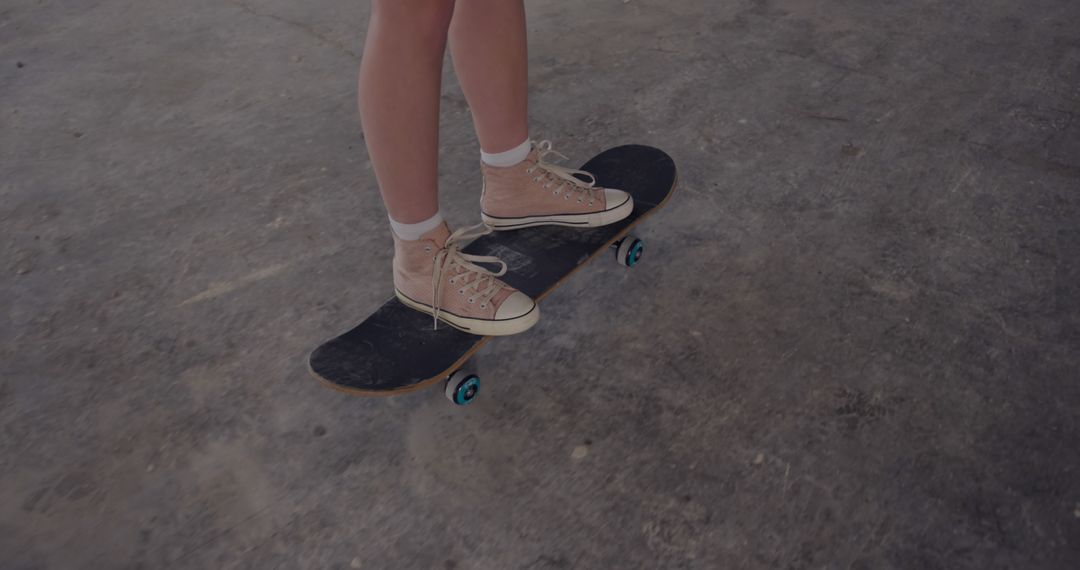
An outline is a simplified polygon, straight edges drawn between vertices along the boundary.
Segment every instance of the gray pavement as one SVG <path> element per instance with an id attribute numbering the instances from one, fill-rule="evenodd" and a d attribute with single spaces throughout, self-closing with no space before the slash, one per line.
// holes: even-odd
<path id="1" fill-rule="evenodd" d="M 391 243 L 354 109 L 356 73 L 368 3 L 324 0 L 2 0 L 0 17 L 0 567 L 7 569 L 129 568 L 740 569 L 1074 569 L 1080 566 L 1080 4 L 1073 0 L 647 0 L 529 0 L 533 129 L 579 161 L 620 142 L 652 144 L 671 152 L 682 170 L 681 192 L 643 228 L 649 253 L 638 270 L 595 262 L 544 302 L 542 323 L 527 334 L 490 343 L 477 361 L 486 384 L 477 404 L 454 409 L 436 389 L 391 399 L 358 399 L 325 389 L 309 377 L 304 358 L 313 345 L 352 326 L 390 296 Z M 447 70 L 443 102 L 442 206 L 453 225 L 478 222 L 478 151 L 461 91 Z"/>

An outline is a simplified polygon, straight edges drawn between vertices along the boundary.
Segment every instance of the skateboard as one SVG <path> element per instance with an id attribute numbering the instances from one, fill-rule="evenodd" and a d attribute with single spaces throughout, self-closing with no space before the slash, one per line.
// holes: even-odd
<path id="1" fill-rule="evenodd" d="M 678 175 L 673 159 L 659 149 L 638 145 L 627 145 L 606 150 L 585 163 L 580 169 L 593 174 L 598 186 L 624 190 L 634 198 L 634 210 L 627 218 L 610 225 L 588 229 L 560 226 L 542 226 L 509 231 L 498 231 L 480 237 L 462 250 L 468 254 L 496 256 L 508 265 L 508 270 L 501 280 L 540 301 L 589 261 L 609 251 L 621 265 L 631 268 L 638 264 L 644 251 L 644 242 L 629 232 L 670 199 L 677 185 Z M 332 388 L 358 396 L 386 396 L 410 392 L 442 382 L 445 395 L 456 405 L 465 405 L 476 399 L 481 379 L 464 368 L 466 361 L 491 338 L 466 333 L 440 321 L 438 329 L 434 329 L 432 316 L 407 307 L 395 297 L 388 301 L 359 325 L 317 347 L 309 356 L 309 368 L 316 378 Z"/>

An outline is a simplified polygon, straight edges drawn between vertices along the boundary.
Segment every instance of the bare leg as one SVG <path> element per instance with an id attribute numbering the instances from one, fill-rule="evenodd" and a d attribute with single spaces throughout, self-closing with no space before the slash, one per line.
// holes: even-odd
<path id="1" fill-rule="evenodd" d="M 471 111 L 481 150 L 481 168 L 484 178 L 481 199 L 481 216 L 485 224 L 496 230 L 511 230 L 534 225 L 566 225 L 578 227 L 596 227 L 616 222 L 633 213 L 633 200 L 626 192 L 587 184 L 558 167 L 542 160 L 551 147 L 536 148 L 529 145 L 527 97 L 528 84 L 526 24 L 523 0 L 458 0 L 450 27 L 449 42 L 455 69 Z"/>
<path id="2" fill-rule="evenodd" d="M 360 110 L 366 142 L 384 202 L 392 220 L 407 224 L 421 222 L 434 216 L 438 211 L 437 164 L 441 74 L 448 29 L 454 8 L 454 0 L 374 0 L 361 66 L 359 90 Z"/>
<path id="3" fill-rule="evenodd" d="M 472 113 L 474 124 L 482 150 L 489 153 L 503 152 L 520 144 L 528 138 L 527 105 L 528 73 L 525 13 L 523 0 L 460 0 L 455 8 L 450 29 L 450 45 L 455 70 Z"/>
<path id="4" fill-rule="evenodd" d="M 437 181 L 440 81 L 449 27 L 454 11 L 454 0 L 372 0 L 372 13 L 360 73 L 360 109 L 367 146 L 384 201 L 391 218 L 394 241 L 393 278 L 396 296 L 403 304 L 477 335 L 501 335 L 519 333 L 536 324 L 540 312 L 531 298 L 500 281 L 497 274 L 472 263 L 476 258 L 460 252 L 460 241 L 476 235 L 476 228 L 468 228 L 452 233 L 439 214 Z"/>

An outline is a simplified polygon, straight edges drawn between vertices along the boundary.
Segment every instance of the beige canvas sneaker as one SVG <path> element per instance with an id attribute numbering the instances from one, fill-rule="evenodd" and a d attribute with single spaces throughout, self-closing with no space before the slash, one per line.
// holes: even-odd
<path id="1" fill-rule="evenodd" d="M 552 155 L 567 159 L 564 155 L 553 150 L 549 140 L 534 144 L 526 160 L 515 166 L 500 168 L 482 163 L 483 181 L 481 212 L 484 223 L 496 230 L 510 230 L 542 225 L 557 225 L 587 227 L 603 226 L 624 219 L 633 211 L 633 200 L 626 192 L 595 186 L 595 179 L 590 173 L 550 163 L 546 159 Z"/>
<path id="2" fill-rule="evenodd" d="M 394 236 L 395 253 L 393 263 L 393 273 L 396 296 L 407 306 L 432 315 L 436 325 L 441 320 L 463 331 L 484 336 L 510 335 L 522 332 L 530 328 L 539 320 L 539 310 L 534 300 L 497 279 L 506 272 L 506 264 L 494 257 L 470 255 L 462 252 L 461 248 L 474 238 L 490 233 L 490 229 L 480 225 L 461 229 L 451 234 L 445 222 L 415 241 L 406 241 Z M 502 265 L 498 272 L 493 272 L 479 265 L 481 263 Z"/>

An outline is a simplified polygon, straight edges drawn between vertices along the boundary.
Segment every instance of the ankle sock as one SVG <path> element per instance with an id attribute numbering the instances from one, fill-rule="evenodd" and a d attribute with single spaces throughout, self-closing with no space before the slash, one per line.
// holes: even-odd
<path id="1" fill-rule="evenodd" d="M 432 217 L 424 221 L 412 224 L 405 224 L 397 222 L 391 218 L 390 222 L 392 230 L 399 239 L 406 241 L 414 241 L 418 240 L 425 234 L 434 229 L 443 223 L 443 218 L 440 210 Z"/>
<path id="2" fill-rule="evenodd" d="M 509 150 L 497 153 L 488 153 L 481 150 L 481 158 L 484 163 L 490 166 L 497 167 L 506 167 L 513 166 L 520 163 L 526 159 L 532 147 L 531 140 L 526 139 L 523 143 Z"/>

